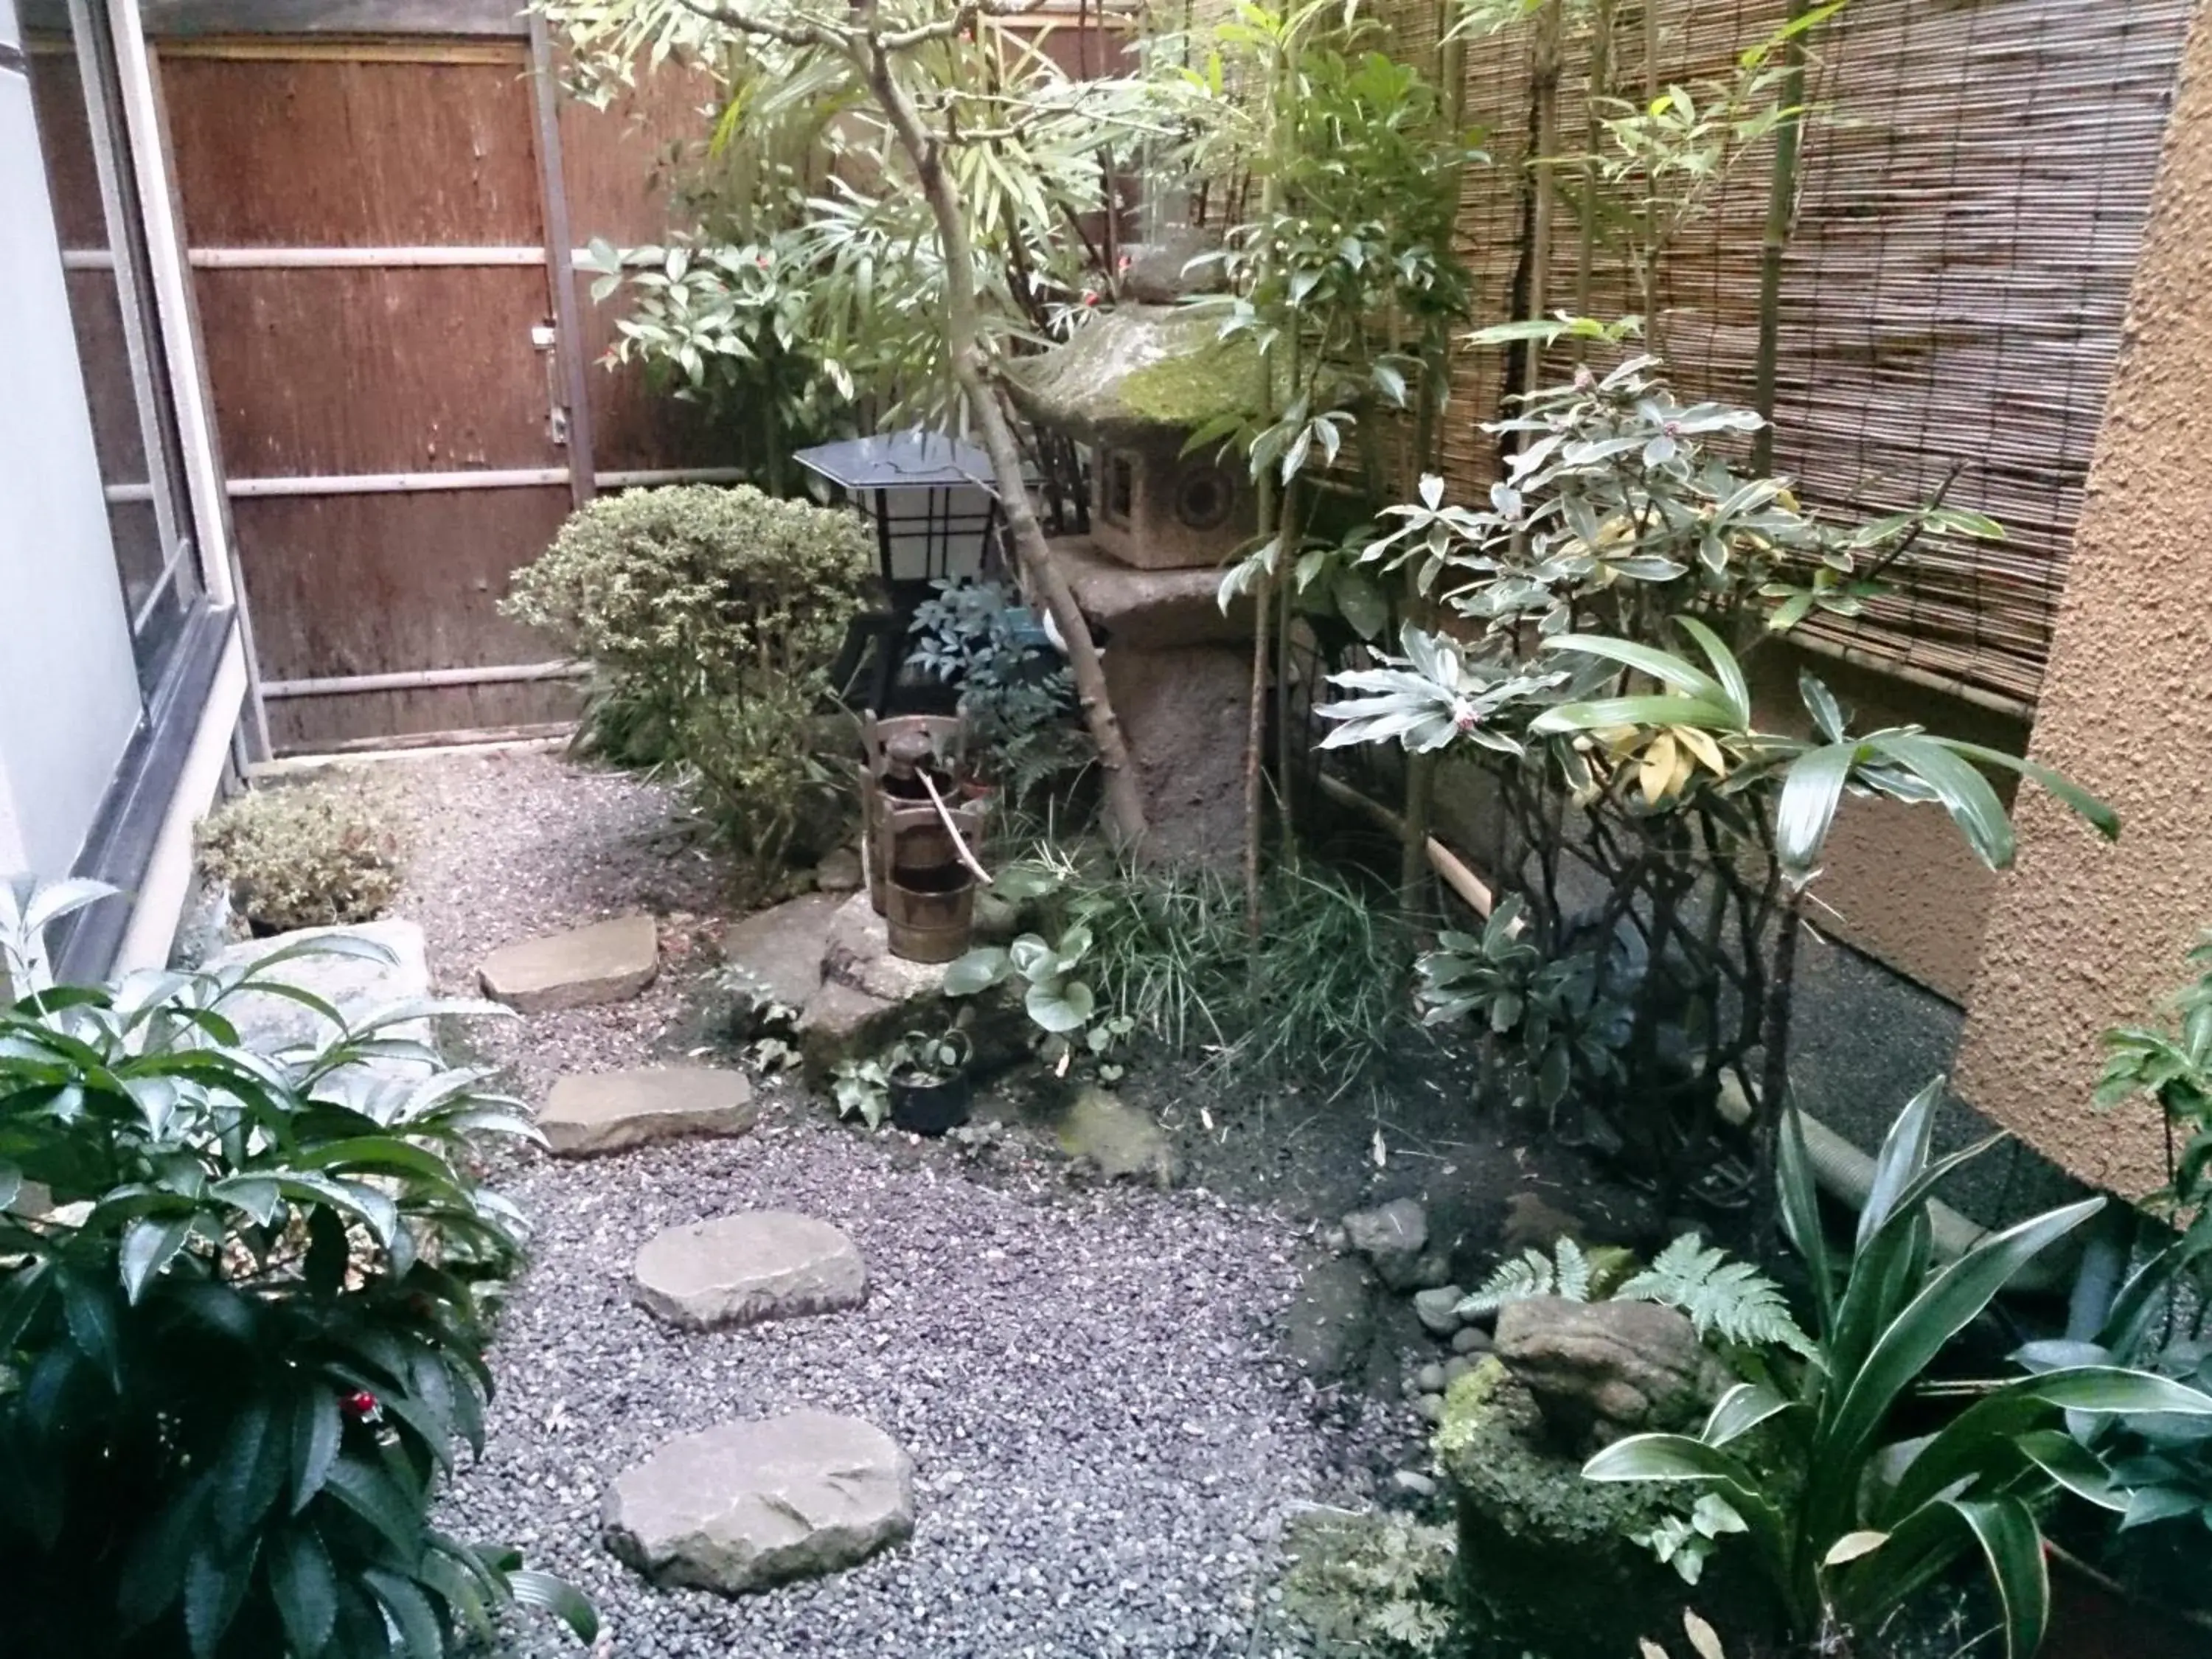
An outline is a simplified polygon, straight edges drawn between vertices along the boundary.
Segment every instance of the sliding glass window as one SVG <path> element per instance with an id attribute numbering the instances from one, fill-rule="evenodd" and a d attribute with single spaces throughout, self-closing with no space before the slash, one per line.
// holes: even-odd
<path id="1" fill-rule="evenodd" d="M 180 665 L 191 623 L 205 604 L 182 465 L 174 398 L 156 314 L 131 149 L 123 115 L 112 29 L 104 0 L 46 0 L 22 7 L 33 102 L 58 227 L 71 311 L 142 689 L 151 702 Z"/>

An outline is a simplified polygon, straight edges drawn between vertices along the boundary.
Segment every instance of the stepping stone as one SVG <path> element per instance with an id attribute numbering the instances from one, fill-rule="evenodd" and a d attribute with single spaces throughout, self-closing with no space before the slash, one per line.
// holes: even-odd
<path id="1" fill-rule="evenodd" d="M 616 1556 L 662 1585 L 696 1587 L 732 1595 L 851 1567 L 881 1548 L 909 1537 L 915 1523 L 912 1459 L 896 1442 L 866 1421 L 804 1410 L 763 1420 L 729 1423 L 666 1442 L 646 1461 L 617 1477 L 603 1510 L 606 1543 Z"/>
<path id="2" fill-rule="evenodd" d="M 828 1223 L 794 1212 L 765 1211 L 743 1212 L 663 1231 L 640 1249 L 634 1263 L 634 1291 L 638 1303 L 658 1317 L 682 1329 L 702 1330 L 859 1307 L 866 1299 L 866 1267 L 849 1237 Z"/>
<path id="3" fill-rule="evenodd" d="M 650 915 L 635 915 L 505 946 L 489 955 L 479 970 L 484 993 L 525 1013 L 556 1011 L 628 1000 L 653 981 L 658 968 L 657 925 Z"/>
<path id="4" fill-rule="evenodd" d="M 271 971 L 270 977 L 323 999 L 351 1024 L 399 1003 L 429 997 L 433 987 L 422 927 L 411 921 L 387 919 L 345 927 L 301 929 L 230 945 L 204 962 L 202 971 L 219 973 L 247 969 L 277 951 L 337 936 L 369 941 L 390 954 L 388 963 L 358 955 L 310 954 L 292 957 Z M 334 1033 L 329 1021 L 296 1000 L 258 992 L 226 997 L 222 1009 L 245 1044 L 264 1053 L 322 1042 Z M 363 1060 L 334 1073 L 331 1080 L 343 1097 L 359 1106 L 382 1088 L 418 1084 L 428 1073 L 422 1062 L 389 1058 Z M 383 1029 L 379 1036 L 430 1044 L 434 1036 L 429 1019 L 410 1020 Z"/>
<path id="5" fill-rule="evenodd" d="M 821 892 L 797 898 L 743 919 L 730 927 L 723 938 L 726 961 L 755 981 L 773 1000 L 797 1011 L 803 1010 L 822 984 L 824 948 L 832 920 L 845 902 L 842 895 Z"/>
<path id="6" fill-rule="evenodd" d="M 736 1072 L 700 1066 L 622 1070 L 564 1076 L 557 1080 L 537 1120 L 552 1153 L 571 1157 L 607 1153 L 653 1142 L 696 1134 L 737 1135 L 750 1130 L 757 1115 L 749 1079 Z"/>

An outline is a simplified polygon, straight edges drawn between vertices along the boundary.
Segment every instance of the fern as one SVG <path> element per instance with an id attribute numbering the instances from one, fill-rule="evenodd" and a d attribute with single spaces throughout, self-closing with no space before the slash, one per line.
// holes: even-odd
<path id="1" fill-rule="evenodd" d="M 1652 1302 L 1676 1309 L 1689 1317 L 1701 1337 L 1717 1336 L 1726 1342 L 1743 1346 L 1783 1346 L 1809 1358 L 1815 1349 L 1792 1316 L 1780 1287 L 1751 1264 L 1730 1258 L 1722 1249 L 1704 1245 L 1695 1234 L 1685 1234 L 1666 1247 L 1647 1269 L 1626 1280 L 1614 1293 L 1616 1299 Z"/>
<path id="2" fill-rule="evenodd" d="M 1504 1261 L 1484 1284 L 1459 1304 L 1456 1311 L 1462 1319 L 1492 1314 L 1509 1303 L 1549 1297 L 1572 1302 L 1589 1301 L 1591 1285 L 1591 1267 L 1587 1256 L 1571 1237 L 1560 1237 L 1551 1257 L 1533 1246 L 1518 1257 Z"/>

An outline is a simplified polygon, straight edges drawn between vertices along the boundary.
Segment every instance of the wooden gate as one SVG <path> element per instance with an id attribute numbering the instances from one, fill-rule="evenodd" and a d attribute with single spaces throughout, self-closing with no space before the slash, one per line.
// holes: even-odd
<path id="1" fill-rule="evenodd" d="M 714 434 L 691 408 L 650 392 L 635 370 L 611 374 L 598 365 L 613 327 L 574 269 L 574 251 L 596 236 L 631 246 L 665 235 L 669 213 L 647 182 L 659 151 L 700 130 L 701 88 L 657 76 L 629 106 L 602 112 L 556 97 L 542 22 L 525 27 L 509 0 L 147 0 L 221 438 L 274 748 L 293 753 L 550 729 L 577 708 L 577 670 L 496 611 L 513 572 L 541 552 L 567 513 L 602 488 L 737 477 Z M 1096 73 L 1121 56 L 1075 38 L 1097 23 L 1081 20 L 1048 48 Z"/>

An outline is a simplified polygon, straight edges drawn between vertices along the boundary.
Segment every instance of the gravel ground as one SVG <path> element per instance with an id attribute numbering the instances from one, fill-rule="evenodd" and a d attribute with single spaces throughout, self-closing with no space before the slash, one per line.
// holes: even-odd
<path id="1" fill-rule="evenodd" d="M 972 1659 L 1270 1653 L 1275 1638 L 1255 1634 L 1280 1527 L 1304 1504 L 1360 1500 L 1376 1413 L 1349 1430 L 1284 1368 L 1267 1326 L 1293 1294 L 1304 1225 L 1196 1192 L 1073 1188 L 1055 1164 L 1020 1159 L 986 1176 L 954 1151 L 833 1127 L 816 1103 L 775 1097 L 756 1133 L 740 1140 L 687 1143 L 577 1165 L 528 1157 L 509 1185 L 538 1227 L 534 1259 L 506 1310 L 492 1362 L 501 1382 L 486 1458 L 453 1483 L 444 1520 L 461 1535 L 512 1541 L 586 1589 L 607 1620 L 616 1659 L 872 1655 Z M 669 803 L 652 787 L 526 754 L 419 762 L 404 769 L 416 852 L 402 912 L 424 925 L 441 985 L 463 990 L 482 954 L 501 942 L 642 906 L 664 915 L 671 970 L 633 1003 L 501 1023 L 482 1042 L 535 1100 L 561 1069 L 636 1064 L 681 1040 L 688 963 L 705 964 L 714 870 L 665 835 Z M 673 1434 L 806 1406 L 866 1416 L 902 1442 L 918 1465 L 919 1525 L 911 1542 L 843 1575 L 738 1601 L 650 1589 L 599 1547 L 599 1503 L 614 1477 Z M 874 1284 L 865 1310 L 702 1337 L 668 1332 L 629 1301 L 629 1257 L 657 1230 L 748 1206 L 798 1208 L 846 1228 L 863 1251 Z M 564 1638 L 535 1628 L 516 1650 L 560 1653 Z"/>

